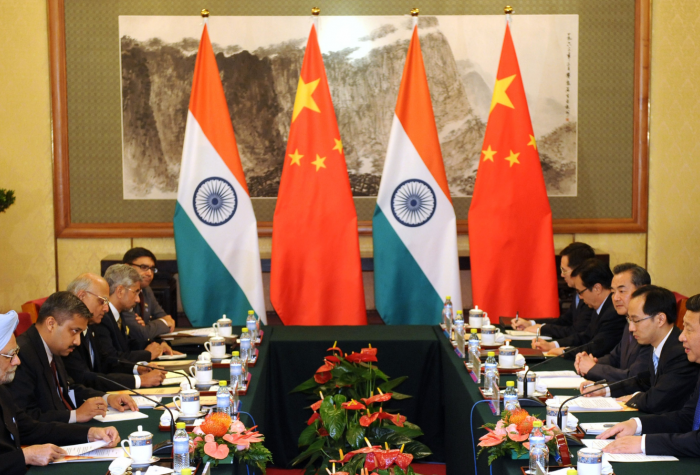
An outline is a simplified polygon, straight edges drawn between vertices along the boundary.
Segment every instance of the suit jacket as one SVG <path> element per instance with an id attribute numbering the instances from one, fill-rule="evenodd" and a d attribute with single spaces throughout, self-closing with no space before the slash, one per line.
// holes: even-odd
<path id="1" fill-rule="evenodd" d="M 0 465 L 3 475 L 21 475 L 26 473 L 26 462 L 20 445 L 33 445 L 51 443 L 59 446 L 86 443 L 89 429 L 87 425 L 39 422 L 30 417 L 16 406 L 10 393 L 5 387 L 0 386 L 0 417 L 3 421 L 0 425 Z"/>
<path id="2" fill-rule="evenodd" d="M 121 312 L 121 317 L 130 328 L 131 334 L 136 340 L 144 342 L 154 339 L 160 335 L 169 332 L 169 328 L 166 323 L 159 319 L 167 315 L 156 299 L 152 289 L 149 286 L 142 290 L 141 302 L 135 306 L 133 310 Z M 146 325 L 143 326 L 136 322 L 136 314 L 140 315 Z"/>
<path id="3" fill-rule="evenodd" d="M 111 309 L 104 316 L 100 324 L 95 325 L 94 332 L 97 338 L 97 344 L 102 352 L 117 356 L 117 358 L 134 362 L 144 361 L 148 362 L 151 361 L 151 353 L 144 350 L 146 342 L 139 342 L 126 333 L 127 325 L 123 325 L 122 331 L 120 330 Z"/>
<path id="4" fill-rule="evenodd" d="M 81 336 L 81 344 L 69 356 L 64 358 L 64 364 L 69 375 L 77 383 L 102 391 L 113 391 L 124 389 L 99 378 L 98 374 L 113 380 L 132 389 L 136 388 L 136 383 L 133 373 L 133 366 L 119 363 L 116 356 L 104 352 L 104 348 L 97 343 L 97 338 L 94 333 L 96 325 L 89 325 L 86 334 Z M 94 358 L 94 364 L 90 354 L 90 345 L 92 345 Z"/>
<path id="5" fill-rule="evenodd" d="M 50 366 L 43 341 L 35 325 L 32 325 L 28 330 L 17 338 L 17 342 L 21 349 L 21 358 L 22 364 L 18 366 L 14 380 L 9 386 L 17 406 L 35 420 L 46 422 L 54 421 L 68 423 L 71 411 L 67 409 L 59 395 L 53 372 Z M 104 393 L 76 383 L 68 376 L 61 357 L 54 354 L 54 359 L 65 399 L 69 402 L 73 409 L 77 409 L 85 400 L 94 397 L 102 397 Z M 74 390 L 75 404 L 69 396 L 69 390 Z"/>
<path id="6" fill-rule="evenodd" d="M 696 383 L 700 366 L 689 362 L 682 345 L 678 338 L 681 332 L 677 327 L 673 326 L 672 330 L 662 348 L 656 372 L 654 370 L 652 355 L 647 356 L 646 364 L 649 377 L 639 378 L 629 383 L 611 389 L 611 395 L 617 397 L 637 391 L 641 391 L 628 401 L 626 405 L 647 413 L 658 414 L 674 411 L 682 408 Z"/>
<path id="7" fill-rule="evenodd" d="M 620 341 L 626 322 L 625 318 L 616 313 L 612 300 L 612 294 L 610 294 L 604 302 L 599 313 L 593 310 L 591 321 L 584 332 L 578 332 L 564 338 L 557 340 L 560 347 L 573 347 L 585 345 L 576 351 L 563 356 L 569 359 L 574 359 L 576 354 L 584 351 L 596 357 L 600 357 L 609 353 L 617 344 Z"/>
<path id="8" fill-rule="evenodd" d="M 700 395 L 700 379 L 698 379 L 694 390 L 681 409 L 661 415 L 650 415 L 638 417 L 642 424 L 642 433 L 647 434 L 645 442 L 645 450 L 647 455 L 670 455 L 678 457 L 700 457 L 700 430 L 693 431 L 692 427 L 694 416 Z"/>
<path id="9" fill-rule="evenodd" d="M 549 336 L 555 339 L 563 338 L 571 335 L 575 333 L 585 331 L 589 324 L 594 310 L 589 307 L 580 299 L 576 306 L 576 295 L 573 296 L 571 305 L 567 311 L 557 319 L 543 319 L 536 322 L 546 324 L 541 328 L 540 334 L 544 336 Z"/>
<path id="10" fill-rule="evenodd" d="M 651 356 L 653 349 L 650 345 L 639 345 L 629 332 L 629 326 L 625 325 L 620 343 L 609 354 L 599 358 L 597 363 L 589 371 L 586 375 L 587 380 L 595 381 L 604 379 L 610 382 L 620 381 L 627 378 L 635 376 L 643 372 L 648 370 L 648 360 L 652 358 Z"/>

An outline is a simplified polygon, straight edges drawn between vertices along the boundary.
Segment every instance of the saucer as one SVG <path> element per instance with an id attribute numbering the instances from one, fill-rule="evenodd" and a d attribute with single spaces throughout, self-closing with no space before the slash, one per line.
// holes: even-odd
<path id="1" fill-rule="evenodd" d="M 219 362 L 224 359 L 231 358 L 232 355 L 228 353 L 225 353 L 224 355 L 220 357 L 216 357 L 212 356 L 211 358 L 212 362 Z"/>
<path id="2" fill-rule="evenodd" d="M 196 381 L 195 383 L 195 387 L 199 389 L 203 388 L 207 389 L 212 386 L 217 385 L 219 384 L 219 380 L 215 380 L 213 379 L 210 381 L 206 382 L 202 382 Z"/>
<path id="3" fill-rule="evenodd" d="M 206 416 L 207 412 L 201 411 L 201 409 L 198 413 L 193 415 L 189 414 L 180 413 L 178 420 L 189 421 L 189 420 L 193 420 Z"/>
<path id="4" fill-rule="evenodd" d="M 152 456 L 150 460 L 147 462 L 140 462 L 138 463 L 134 461 L 132 461 L 131 467 L 137 468 L 140 467 L 145 467 L 149 465 L 157 462 L 160 461 L 160 458 L 156 456 Z"/>
<path id="5" fill-rule="evenodd" d="M 524 368 L 524 365 L 505 366 L 498 364 L 498 369 L 506 369 L 511 370 L 516 369 L 520 369 Z"/>

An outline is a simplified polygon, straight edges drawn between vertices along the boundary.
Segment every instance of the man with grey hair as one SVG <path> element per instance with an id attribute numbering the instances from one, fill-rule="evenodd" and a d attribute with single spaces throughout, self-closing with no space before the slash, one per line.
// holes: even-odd
<path id="1" fill-rule="evenodd" d="M 114 427 L 101 428 L 78 424 L 68 424 L 57 422 L 41 422 L 34 420 L 16 406 L 10 393 L 4 386 L 14 379 L 16 369 L 21 363 L 19 356 L 19 348 L 13 334 L 18 322 L 17 314 L 13 310 L 7 314 L 0 314 L 0 420 L 5 421 L 0 426 L 0 466 L 4 475 L 21 475 L 26 473 L 28 465 L 45 466 L 67 454 L 59 445 L 69 445 L 102 440 L 106 442 L 108 447 L 114 447 L 121 441 L 118 432 Z"/>
<path id="2" fill-rule="evenodd" d="M 141 278 L 138 272 L 131 266 L 124 264 L 115 264 L 107 269 L 104 277 L 109 286 L 109 311 L 96 328 L 96 335 L 103 350 L 115 355 L 120 359 L 135 362 L 156 360 L 161 354 L 173 354 L 172 350 L 166 342 L 160 343 L 154 342 L 150 343 L 140 342 L 130 336 L 130 330 L 121 317 L 121 312 L 131 309 L 139 300 L 141 292 L 140 282 Z"/>
<path id="3" fill-rule="evenodd" d="M 116 354 L 106 351 L 102 345 L 96 345 L 97 339 L 95 328 L 101 322 L 109 308 L 109 285 L 105 279 L 93 274 L 85 273 L 73 280 L 68 286 L 68 291 L 77 296 L 88 308 L 92 314 L 88 327 L 82 334 L 80 343 L 74 351 L 64 359 L 66 370 L 75 382 L 96 389 L 104 391 L 112 391 L 124 389 L 118 385 L 100 378 L 104 377 L 135 390 L 144 387 L 151 387 L 160 385 L 165 376 L 165 372 L 157 371 L 145 366 L 120 363 Z"/>

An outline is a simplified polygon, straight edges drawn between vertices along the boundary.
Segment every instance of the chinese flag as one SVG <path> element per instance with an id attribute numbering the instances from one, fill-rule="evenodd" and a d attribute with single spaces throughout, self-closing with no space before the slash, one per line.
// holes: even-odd
<path id="1" fill-rule="evenodd" d="M 366 313 L 363 289 L 356 214 L 351 191 L 343 147 L 331 98 L 315 27 L 312 26 L 305 53 L 295 101 L 273 225 L 270 293 L 273 306 L 286 325 L 366 325 Z"/>
<path id="2" fill-rule="evenodd" d="M 469 213 L 469 233 L 473 302 L 490 315 L 492 322 L 497 322 L 499 316 L 515 316 L 517 311 L 524 318 L 558 317 L 559 313 L 551 212 L 521 76 L 509 26 L 507 25 L 474 191 Z"/>

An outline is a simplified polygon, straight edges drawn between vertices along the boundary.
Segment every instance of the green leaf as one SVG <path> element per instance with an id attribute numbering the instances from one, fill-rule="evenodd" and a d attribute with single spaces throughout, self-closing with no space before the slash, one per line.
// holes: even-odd
<path id="1" fill-rule="evenodd" d="M 407 379 L 407 376 L 402 376 L 389 381 L 388 381 L 384 383 L 379 386 L 380 389 L 385 392 L 391 392 L 392 389 L 400 384 Z"/>
<path id="2" fill-rule="evenodd" d="M 417 459 L 426 457 L 432 454 L 432 451 L 424 444 L 420 442 L 416 441 L 412 441 L 406 444 L 404 448 L 404 452 L 410 453 Z"/>
<path id="3" fill-rule="evenodd" d="M 347 442 L 351 445 L 353 449 L 358 449 L 363 443 L 365 433 L 365 429 L 357 423 L 350 422 L 348 426 L 346 437 Z"/>
<path id="4" fill-rule="evenodd" d="M 326 421 L 327 418 L 329 413 L 334 410 L 334 406 L 331 397 L 327 396 L 322 403 L 319 409 L 319 413 L 322 419 L 322 420 Z"/>
<path id="5" fill-rule="evenodd" d="M 298 441 L 298 447 L 306 446 L 312 444 L 314 440 L 318 437 L 317 432 L 319 423 L 318 419 L 310 425 L 305 428 L 300 435 Z"/>
<path id="6" fill-rule="evenodd" d="M 302 392 L 311 389 L 315 388 L 318 384 L 314 379 L 313 377 L 305 381 L 293 389 L 290 393 Z"/>
<path id="7" fill-rule="evenodd" d="M 344 395 L 340 394 L 337 394 L 332 397 L 333 401 L 338 408 L 339 408 L 341 404 L 347 401 L 347 399 Z"/>
<path id="8" fill-rule="evenodd" d="M 319 438 L 314 442 L 303 452 L 292 460 L 291 464 L 293 466 L 311 456 L 312 454 L 321 450 L 324 444 L 323 438 Z"/>
<path id="9" fill-rule="evenodd" d="M 392 399 L 401 400 L 412 398 L 412 396 L 401 393 L 396 392 L 392 392 Z"/>
<path id="10" fill-rule="evenodd" d="M 345 429 L 346 423 L 345 411 L 340 408 L 339 408 L 328 411 L 327 417 L 323 418 L 324 427 L 328 430 L 330 436 L 335 440 L 339 440 L 342 436 Z"/>
<path id="11" fill-rule="evenodd" d="M 404 444 L 408 444 L 414 441 L 410 438 L 405 436 L 397 433 L 393 433 L 385 438 L 385 441 L 394 446 L 399 447 Z"/>
<path id="12" fill-rule="evenodd" d="M 374 445 L 384 445 L 385 439 L 395 433 L 391 428 L 387 427 L 368 427 L 366 433 L 366 435 L 370 441 Z"/>
<path id="13" fill-rule="evenodd" d="M 405 472 L 399 466 L 395 466 L 394 468 L 393 466 L 394 471 L 394 475 L 405 475 Z"/>
<path id="14" fill-rule="evenodd" d="M 377 473 L 380 475 L 392 475 L 389 470 L 379 469 L 381 470 L 377 470 Z"/>
<path id="15" fill-rule="evenodd" d="M 373 367 L 373 371 L 377 377 L 378 377 L 386 382 L 389 381 L 389 377 L 377 367 Z"/>
<path id="16" fill-rule="evenodd" d="M 343 466 L 342 470 L 347 472 L 353 474 L 357 473 L 364 464 L 366 456 L 363 454 L 357 454 L 347 463 Z"/>
<path id="17" fill-rule="evenodd" d="M 424 434 L 419 428 L 412 428 L 406 427 L 407 423 L 404 423 L 404 427 L 400 427 L 396 426 L 390 428 L 396 433 L 409 438 L 415 438 Z"/>

